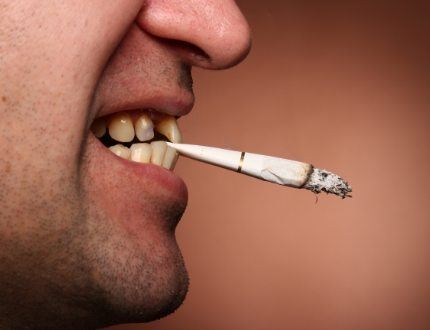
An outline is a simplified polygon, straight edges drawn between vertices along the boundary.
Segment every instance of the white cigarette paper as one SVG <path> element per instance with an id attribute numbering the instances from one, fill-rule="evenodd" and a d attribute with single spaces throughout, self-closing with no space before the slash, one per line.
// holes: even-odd
<path id="1" fill-rule="evenodd" d="M 310 190 L 315 193 L 325 192 L 334 194 L 343 198 L 347 197 L 351 197 L 352 190 L 348 183 L 337 175 L 327 171 L 315 168 L 310 164 L 292 160 L 258 154 L 190 144 L 180 144 L 167 142 L 168 145 L 176 150 L 181 155 L 197 160 L 241 173 L 266 181 L 295 188 L 304 188 Z"/>

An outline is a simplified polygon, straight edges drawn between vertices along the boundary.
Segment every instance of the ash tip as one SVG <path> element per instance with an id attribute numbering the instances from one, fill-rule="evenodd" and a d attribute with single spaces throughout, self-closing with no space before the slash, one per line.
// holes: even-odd
<path id="1" fill-rule="evenodd" d="M 317 194 L 321 192 L 325 192 L 329 194 L 335 194 L 343 199 L 347 197 L 352 197 L 351 193 L 352 189 L 350 185 L 343 179 L 339 176 L 335 174 L 328 171 L 322 169 L 314 168 L 314 169 L 308 180 L 304 186 L 304 188 L 309 190 Z"/>

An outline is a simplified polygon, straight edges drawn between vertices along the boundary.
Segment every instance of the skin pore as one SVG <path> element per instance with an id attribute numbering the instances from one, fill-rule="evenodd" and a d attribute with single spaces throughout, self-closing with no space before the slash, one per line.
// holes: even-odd
<path id="1" fill-rule="evenodd" d="M 184 299 L 188 285 L 188 278 L 174 234 L 175 227 L 186 207 L 187 192 L 179 178 L 155 166 L 143 166 L 119 161 L 102 147 L 88 129 L 95 118 L 112 112 L 141 108 L 157 102 L 165 113 L 180 116 L 190 111 L 193 104 L 191 68 L 195 66 L 210 69 L 222 69 L 236 64 L 247 55 L 250 45 L 249 28 L 233 0 L 78 0 L 72 1 L 0 0 L 0 171 L 3 175 L 0 180 L 0 329 L 86 329 L 127 322 L 142 322 L 157 319 L 175 310 Z"/>

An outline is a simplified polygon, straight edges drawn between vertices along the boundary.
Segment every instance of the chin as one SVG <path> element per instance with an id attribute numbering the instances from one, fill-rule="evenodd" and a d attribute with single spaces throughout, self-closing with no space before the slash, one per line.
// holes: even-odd
<path id="1" fill-rule="evenodd" d="M 169 170 L 153 164 L 142 164 L 121 158 L 115 155 L 94 137 L 90 135 L 86 150 L 87 158 L 82 173 L 86 174 L 83 180 L 87 213 L 85 226 L 87 235 L 82 237 L 83 253 L 86 257 L 82 262 L 89 266 L 89 286 L 92 290 L 84 296 L 90 298 L 93 314 L 101 319 L 104 326 L 123 323 L 149 322 L 170 314 L 180 306 L 185 298 L 188 288 L 188 277 L 181 253 L 175 238 L 175 229 L 186 208 L 188 196 L 186 186 L 182 179 Z"/>
<path id="2" fill-rule="evenodd" d="M 112 219 L 108 217 L 99 217 L 91 219 L 93 226 L 89 225 L 89 237 L 85 240 L 86 262 L 89 266 L 89 288 L 88 297 L 95 310 L 91 311 L 103 326 L 125 323 L 149 322 L 163 317 L 173 312 L 182 304 L 188 291 L 189 279 L 183 259 L 175 238 L 174 223 L 178 222 L 185 208 L 184 204 L 171 203 L 166 209 L 167 203 L 158 206 L 153 202 L 146 205 L 145 210 L 154 216 L 147 216 L 138 220 L 140 225 L 136 226 L 135 212 L 131 212 L 129 217 L 124 217 Z"/>
<path id="3" fill-rule="evenodd" d="M 156 282 L 150 284 L 148 289 L 147 283 L 143 283 L 143 287 L 146 287 L 146 292 L 142 291 L 136 293 L 136 288 L 131 287 L 132 292 L 128 292 L 124 291 L 118 294 L 117 299 L 113 299 L 112 303 L 114 319 L 112 320 L 111 324 L 149 322 L 162 318 L 176 311 L 181 305 L 185 299 L 188 289 L 188 276 L 184 267 L 176 270 L 168 276 L 165 274 Z M 124 293 L 128 296 L 124 300 Z M 136 298 L 130 301 L 130 297 Z M 123 304 L 118 304 L 121 300 Z"/>
<path id="4" fill-rule="evenodd" d="M 182 304 L 188 291 L 189 279 L 181 254 L 175 243 L 175 247 L 169 246 L 160 248 L 149 255 L 139 255 L 139 253 L 131 253 L 127 256 L 124 250 L 117 253 L 113 252 L 109 258 L 97 263 L 96 269 L 93 273 L 93 285 L 96 289 L 93 301 L 96 305 L 95 315 L 104 326 L 126 323 L 133 323 L 148 322 L 159 319 L 172 313 Z"/>

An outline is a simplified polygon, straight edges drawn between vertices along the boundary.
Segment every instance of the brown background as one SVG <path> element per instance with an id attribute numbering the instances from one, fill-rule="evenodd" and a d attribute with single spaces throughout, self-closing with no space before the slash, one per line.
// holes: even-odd
<path id="1" fill-rule="evenodd" d="M 148 325 L 131 325 L 116 329 L 223 329 L 227 330 L 292 329 L 338 330 L 430 329 L 430 170 L 430 9 L 429 2 L 397 1 L 243 1 L 239 3 L 253 28 L 253 51 L 242 65 L 230 71 L 220 72 L 195 71 L 197 105 L 193 112 L 180 122 L 187 142 L 258 152 L 306 161 L 334 171 L 349 179 L 354 189 L 354 198 L 343 200 L 322 194 L 317 201 L 313 194 L 270 184 L 186 159 L 180 160 L 176 171 L 187 181 L 190 193 L 189 207 L 178 229 L 178 237 L 191 278 L 190 292 L 184 304 L 174 315 Z"/>

